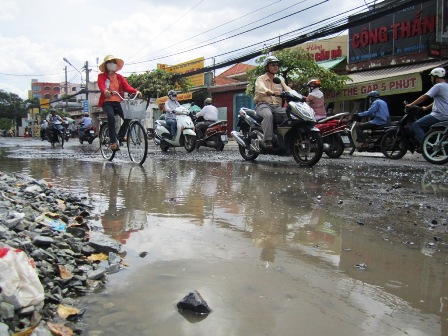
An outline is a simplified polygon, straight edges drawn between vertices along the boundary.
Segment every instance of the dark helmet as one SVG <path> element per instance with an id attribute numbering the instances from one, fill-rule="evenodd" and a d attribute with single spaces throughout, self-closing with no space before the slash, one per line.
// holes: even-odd
<path id="1" fill-rule="evenodd" d="M 206 98 L 204 102 L 204 105 L 211 105 L 212 103 L 212 98 Z"/>
<path id="2" fill-rule="evenodd" d="M 177 96 L 177 95 L 176 91 L 172 90 L 170 90 L 167 95 L 168 95 L 169 99 L 174 100 L 176 100 Z"/>
<path id="3" fill-rule="evenodd" d="M 319 79 L 311 79 L 307 84 L 307 86 L 311 89 L 317 88 L 321 86 L 321 83 Z"/>
<path id="4" fill-rule="evenodd" d="M 377 98 L 381 97 L 380 96 L 378 92 L 379 91 L 372 91 L 368 93 L 368 97 Z"/>

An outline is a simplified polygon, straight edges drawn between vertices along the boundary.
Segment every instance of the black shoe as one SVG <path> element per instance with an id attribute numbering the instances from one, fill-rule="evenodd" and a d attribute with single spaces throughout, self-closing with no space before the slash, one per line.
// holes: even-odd
<path id="1" fill-rule="evenodd" d="M 269 140 L 264 142 L 264 147 L 267 149 L 272 149 L 273 147 L 272 141 Z"/>

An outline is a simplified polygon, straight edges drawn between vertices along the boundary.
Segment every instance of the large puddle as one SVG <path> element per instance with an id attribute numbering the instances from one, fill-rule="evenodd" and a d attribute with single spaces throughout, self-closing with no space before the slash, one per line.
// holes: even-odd
<path id="1" fill-rule="evenodd" d="M 109 281 L 104 291 L 82 298 L 80 305 L 86 307 L 87 335 L 396 335 L 448 335 L 448 260 L 440 254 L 434 255 L 418 242 L 392 243 L 384 231 L 369 229 L 359 221 L 377 216 L 383 220 L 373 208 L 369 213 L 353 193 L 353 189 L 383 188 L 385 174 L 378 168 L 368 176 L 354 173 L 355 168 L 322 166 L 311 169 L 299 169 L 295 166 L 271 164 L 248 164 L 240 162 L 213 162 L 173 160 L 150 157 L 143 167 L 123 162 L 79 161 L 72 159 L 14 159 L 2 157 L 0 171 L 26 173 L 37 179 L 44 178 L 58 187 L 89 196 L 95 206 L 96 222 L 107 234 L 123 243 L 128 267 L 116 274 L 108 276 Z M 417 180 L 412 179 L 412 172 L 397 170 L 390 184 L 415 189 L 415 197 L 424 201 L 421 191 L 430 192 L 444 199 L 448 192 L 439 181 L 446 178 L 443 169 L 437 169 Z M 198 290 L 214 311 L 204 320 L 181 314 L 176 310 L 176 303 L 192 290 Z M 397 198 L 381 204 L 394 221 L 411 222 L 416 220 L 412 205 L 399 211 L 394 210 Z M 349 207 L 362 213 L 348 217 L 340 211 L 334 211 L 329 204 L 334 204 L 334 208 Z M 358 264 L 366 264 L 366 269 L 358 268 Z"/>

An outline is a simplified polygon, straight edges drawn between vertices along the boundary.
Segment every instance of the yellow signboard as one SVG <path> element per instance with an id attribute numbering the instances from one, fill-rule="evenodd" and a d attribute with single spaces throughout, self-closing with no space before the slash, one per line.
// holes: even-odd
<path id="1" fill-rule="evenodd" d="M 192 100 L 192 92 L 188 92 L 186 93 L 180 93 L 177 95 L 178 101 L 181 101 Z M 157 105 L 162 104 L 166 102 L 168 98 L 167 96 L 163 96 L 156 99 L 156 103 Z"/>
<path id="2" fill-rule="evenodd" d="M 368 82 L 348 84 L 344 89 L 343 92 L 336 96 L 330 93 L 326 94 L 326 101 L 340 101 L 358 99 L 364 99 L 370 91 L 378 91 L 381 96 L 393 95 L 412 92 L 420 92 L 422 89 L 422 81 L 419 73 L 413 73 L 411 74 L 388 78 L 379 79 Z"/>
<path id="3" fill-rule="evenodd" d="M 41 108 L 45 108 L 49 109 L 50 107 L 50 103 L 49 105 L 50 100 L 48 99 L 40 99 L 40 102 Z"/>
<path id="4" fill-rule="evenodd" d="M 172 72 L 180 74 L 187 74 L 187 73 L 202 69 L 204 68 L 204 57 L 199 58 L 195 59 L 175 65 L 171 66 L 164 64 L 157 64 L 157 69 L 162 69 L 168 72 Z M 204 73 L 200 74 L 196 74 L 188 77 L 187 78 L 192 84 L 195 87 L 204 85 Z"/>

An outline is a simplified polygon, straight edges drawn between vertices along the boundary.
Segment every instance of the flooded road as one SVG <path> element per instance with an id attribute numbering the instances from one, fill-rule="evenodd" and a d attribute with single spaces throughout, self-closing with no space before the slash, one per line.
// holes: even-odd
<path id="1" fill-rule="evenodd" d="M 289 158 L 259 158 L 256 163 L 243 162 L 236 151 L 228 150 L 221 153 L 206 150 L 190 154 L 180 151 L 163 154 L 153 149 L 143 167 L 119 158 L 113 163 L 103 161 L 93 147 L 72 145 L 63 150 L 52 150 L 43 144 L 19 147 L 4 143 L 0 150 L 0 171 L 25 173 L 36 179 L 44 179 L 56 186 L 90 198 L 94 207 L 92 224 L 124 244 L 125 260 L 130 265 L 117 274 L 109 275 L 105 290 L 80 299 L 79 307 L 87 307 L 85 335 L 448 335 L 448 258 L 445 247 L 448 168 L 410 160 L 392 161 L 379 158 L 349 157 L 345 154 L 341 160 L 322 159 L 315 168 L 300 168 Z M 180 314 L 175 305 L 192 290 L 198 290 L 213 310 L 204 320 Z"/>

